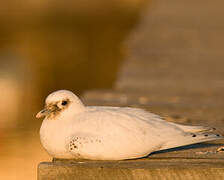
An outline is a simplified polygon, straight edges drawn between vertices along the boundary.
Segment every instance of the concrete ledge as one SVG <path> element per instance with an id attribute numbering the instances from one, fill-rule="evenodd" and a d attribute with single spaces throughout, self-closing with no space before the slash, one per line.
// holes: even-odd
<path id="1" fill-rule="evenodd" d="M 38 169 L 38 180 L 56 180 L 63 179 L 68 180 L 72 179 L 83 180 L 109 180 L 113 179 L 120 180 L 118 179 L 127 180 L 152 180 L 161 179 L 171 180 L 182 179 L 190 179 L 197 180 L 201 179 L 205 180 L 216 179 L 224 179 L 224 159 L 194 159 L 186 158 L 188 159 L 178 158 L 151 158 L 153 159 L 148 158 L 144 159 L 135 160 L 117 161 L 91 161 L 57 160 L 53 162 L 43 162 L 39 164 Z"/>

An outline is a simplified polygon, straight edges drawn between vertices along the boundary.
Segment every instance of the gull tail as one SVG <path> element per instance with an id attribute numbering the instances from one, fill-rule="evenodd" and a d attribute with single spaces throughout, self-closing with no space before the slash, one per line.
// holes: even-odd
<path id="1" fill-rule="evenodd" d="M 176 137 L 170 141 L 166 142 L 167 143 L 163 145 L 160 150 L 163 150 L 178 147 L 183 146 L 200 143 L 203 142 L 211 141 L 215 140 L 224 139 L 224 136 L 217 134 L 212 133 L 211 131 L 216 130 L 213 128 L 209 128 L 201 126 L 192 126 L 178 125 L 181 129 L 185 131 L 185 135 L 182 135 L 178 137 Z"/>

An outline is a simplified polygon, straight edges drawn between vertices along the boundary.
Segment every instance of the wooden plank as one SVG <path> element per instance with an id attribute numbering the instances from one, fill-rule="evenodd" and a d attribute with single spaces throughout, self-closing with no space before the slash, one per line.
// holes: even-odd
<path id="1" fill-rule="evenodd" d="M 216 159 L 215 161 L 212 159 L 173 159 L 168 158 L 160 159 L 148 159 L 135 160 L 119 161 L 73 161 L 59 160 L 55 162 L 44 162 L 39 164 L 38 169 L 38 179 L 41 180 L 59 180 L 63 179 L 68 180 L 72 179 L 81 180 L 95 180 L 93 179 L 102 180 L 116 180 L 120 179 L 125 180 L 139 180 L 164 179 L 168 180 L 185 179 L 195 179 L 193 180 L 201 179 L 205 180 L 210 179 L 224 179 L 224 159 Z"/>

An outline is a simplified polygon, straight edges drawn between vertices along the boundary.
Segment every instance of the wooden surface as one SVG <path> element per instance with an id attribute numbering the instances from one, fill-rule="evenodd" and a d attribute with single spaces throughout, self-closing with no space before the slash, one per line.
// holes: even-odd
<path id="1" fill-rule="evenodd" d="M 49 162 L 44 162 L 39 164 L 38 171 L 39 171 L 38 178 L 40 180 L 62 180 L 60 179 L 70 180 L 74 179 L 81 180 L 112 180 L 110 179 L 119 180 L 119 179 L 126 180 L 140 180 L 163 179 L 169 180 L 186 179 L 197 180 L 202 179 L 206 180 L 215 179 L 224 179 L 224 159 L 216 159 L 215 161 L 212 159 L 205 159 L 163 158 L 156 159 L 152 158 L 152 159 L 131 160 L 123 161 L 108 162 L 102 161 L 82 161 L 78 162 L 76 161 L 70 162 L 64 161 L 66 162 L 60 161 L 51 163 Z"/>

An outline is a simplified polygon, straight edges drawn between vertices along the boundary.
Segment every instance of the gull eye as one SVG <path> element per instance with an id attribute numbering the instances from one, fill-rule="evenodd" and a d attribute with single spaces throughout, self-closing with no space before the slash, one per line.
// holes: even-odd
<path id="1" fill-rule="evenodd" d="M 62 101 L 61 105 L 65 106 L 68 102 L 66 101 Z"/>

